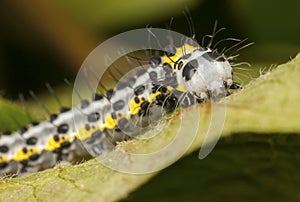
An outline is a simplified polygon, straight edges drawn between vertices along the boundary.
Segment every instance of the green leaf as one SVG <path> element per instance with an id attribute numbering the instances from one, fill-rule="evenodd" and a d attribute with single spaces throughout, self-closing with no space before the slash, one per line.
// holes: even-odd
<path id="1" fill-rule="evenodd" d="M 299 156 L 296 152 L 299 147 L 300 121 L 300 112 L 298 108 L 300 101 L 300 82 L 299 78 L 300 72 L 300 54 L 295 59 L 286 64 L 282 65 L 253 81 L 243 89 L 227 98 L 226 119 L 221 138 L 221 148 L 217 146 L 216 153 L 212 152 L 213 157 L 202 161 L 202 165 L 206 169 L 206 173 L 199 173 L 201 183 L 197 186 L 197 190 L 209 190 L 202 193 L 203 197 L 215 201 L 222 201 L 226 198 L 238 201 L 257 200 L 262 198 L 266 201 L 288 201 L 295 200 L 299 192 L 297 184 L 298 180 Z M 79 165 L 71 166 L 61 166 L 24 177 L 3 180 L 0 185 L 0 200 L 12 200 L 19 201 L 23 200 L 54 201 L 115 201 L 126 198 L 129 194 L 158 173 L 136 175 L 130 174 L 124 174 L 110 169 L 99 163 L 95 158 Z M 165 146 L 168 141 L 176 136 L 174 132 L 180 124 L 180 113 L 190 122 L 183 126 L 187 134 L 194 130 L 195 108 L 189 108 L 175 115 L 170 122 L 158 135 L 148 140 L 134 140 L 120 143 L 118 149 L 139 153 L 145 153 Z M 204 136 L 210 124 L 210 104 L 196 106 L 201 112 L 201 117 L 196 139 L 186 154 L 198 150 L 203 141 Z M 263 172 L 264 167 L 255 167 L 256 163 L 266 160 L 267 152 L 277 156 L 285 156 L 284 162 L 269 161 L 269 165 L 273 174 L 264 175 L 264 187 L 258 186 L 255 180 L 255 169 Z M 235 166 L 245 158 L 251 159 L 249 168 L 243 171 L 241 180 L 240 166 L 222 167 L 225 162 L 223 156 L 228 157 Z M 232 193 L 206 188 L 217 184 L 224 185 L 224 190 L 230 191 L 230 188 L 239 188 L 236 193 Z M 224 168 L 222 178 L 210 178 L 211 174 L 208 170 L 213 171 L 217 168 Z M 160 162 L 168 161 L 169 155 L 162 155 L 154 161 Z M 269 191 L 278 190 L 262 197 L 255 193 L 265 193 L 262 189 Z M 296 179 L 286 184 L 286 175 Z M 122 161 L 131 167 L 130 158 Z M 117 152 L 113 151 L 111 157 L 117 156 Z M 220 104 L 216 107 L 224 108 L 225 104 Z M 210 183 L 209 179 L 218 179 Z M 172 196 L 169 198 L 176 198 L 176 195 Z M 291 139 L 290 133 L 294 134 Z M 233 135 L 237 133 L 241 135 Z M 183 168 L 181 172 L 185 172 Z"/>
<path id="2" fill-rule="evenodd" d="M 2 114 L 1 113 L 0 120 L 0 131 L 6 130 L 10 130 L 11 131 L 19 129 L 20 127 L 25 125 L 29 123 L 30 122 L 30 118 L 28 114 L 21 107 L 2 98 L 0 98 L 0 110 Z"/>

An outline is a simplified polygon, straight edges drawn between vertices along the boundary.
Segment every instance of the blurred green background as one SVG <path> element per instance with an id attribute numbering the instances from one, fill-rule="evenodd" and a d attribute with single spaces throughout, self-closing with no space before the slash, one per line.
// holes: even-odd
<path id="1" fill-rule="evenodd" d="M 121 32 L 136 28 L 143 28 L 149 25 L 155 27 L 166 28 L 173 16 L 172 30 L 185 34 L 189 34 L 189 26 L 183 12 L 187 9 L 192 17 L 195 29 L 199 40 L 205 35 L 211 33 L 215 20 L 218 20 L 219 27 L 227 27 L 226 31 L 221 33 L 221 37 L 247 38 L 256 43 L 242 51 L 239 60 L 249 62 L 254 67 L 249 67 L 249 77 L 257 76 L 259 69 L 286 62 L 296 55 L 300 48 L 300 16 L 299 11 L 300 1 L 294 0 L 279 1 L 263 0 L 131 0 L 124 1 L 120 0 L 91 0 L 87 2 L 76 0 L 46 1 L 20 0 L 16 1 L 0 1 L 0 94 L 9 99 L 17 99 L 18 93 L 22 92 L 27 93 L 30 88 L 38 93 L 45 92 L 44 82 L 50 82 L 54 87 L 65 86 L 62 79 L 67 78 L 72 81 L 85 58 L 90 52 L 104 40 Z M 275 199 L 271 197 L 273 191 L 280 191 L 273 181 L 268 181 L 270 177 L 264 166 L 269 153 L 264 153 L 257 167 L 251 164 L 251 155 L 237 145 L 233 145 L 224 149 L 221 142 L 213 153 L 203 161 L 198 161 L 196 153 L 182 160 L 164 171 L 152 181 L 130 196 L 124 201 L 165 201 L 169 200 L 174 201 L 260 201 L 281 201 L 288 198 L 289 192 L 285 191 Z M 236 151 L 243 152 L 245 159 L 234 161 Z M 270 146 L 267 142 L 266 145 L 255 145 L 256 151 Z M 283 176 L 284 182 L 289 183 L 291 179 L 287 176 Z M 236 167 L 241 167 L 241 172 L 236 173 Z M 222 166 L 215 168 L 216 160 Z M 257 175 L 256 170 L 262 173 Z M 250 144 L 248 149 L 254 147 Z"/>
<path id="2" fill-rule="evenodd" d="M 19 92 L 27 93 L 30 88 L 38 92 L 45 91 L 44 84 L 46 80 L 55 86 L 63 83 L 63 77 L 73 80 L 81 64 L 90 51 L 107 38 L 124 31 L 136 28 L 143 28 L 149 25 L 155 27 L 166 28 L 173 16 L 175 18 L 171 28 L 183 34 L 189 34 L 189 27 L 186 18 L 183 13 L 186 9 L 190 12 L 199 41 L 205 34 L 211 34 L 215 20 L 218 20 L 219 26 L 227 28 L 219 37 L 233 37 L 243 39 L 247 37 L 249 42 L 255 41 L 254 45 L 241 52 L 240 61 L 247 61 L 254 65 L 259 63 L 261 68 L 287 61 L 298 52 L 300 44 L 300 28 L 298 24 L 300 17 L 297 10 L 300 5 L 299 1 L 293 0 L 279 1 L 263 0 L 265 1 L 253 0 L 167 0 L 162 1 L 158 0 L 147 1 L 135 0 L 123 1 L 119 0 L 103 1 L 93 0 L 86 2 L 77 0 L 45 1 L 30 1 L 21 0 L 17 1 L 0 1 L 0 23 L 1 27 L 0 38 L 0 87 L 2 95 L 8 98 L 16 98 Z"/>

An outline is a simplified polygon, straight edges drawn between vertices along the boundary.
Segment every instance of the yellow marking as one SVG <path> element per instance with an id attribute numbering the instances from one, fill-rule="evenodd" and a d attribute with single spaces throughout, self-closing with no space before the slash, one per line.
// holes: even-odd
<path id="1" fill-rule="evenodd" d="M 35 154 L 39 154 L 40 152 L 40 150 L 36 148 L 27 148 L 27 152 L 26 153 L 23 151 L 23 147 L 22 149 L 19 149 L 15 154 L 13 159 L 17 161 L 20 161 L 29 159 L 29 157 Z"/>
<path id="2" fill-rule="evenodd" d="M 112 119 L 114 118 L 110 115 L 108 116 L 107 116 L 105 120 L 106 128 L 109 129 L 113 129 L 116 125 L 117 123 L 115 119 Z"/>
<path id="3" fill-rule="evenodd" d="M 174 88 L 171 86 L 167 86 L 167 88 L 168 92 L 172 91 Z"/>
<path id="4" fill-rule="evenodd" d="M 154 93 L 149 94 L 151 95 L 150 96 L 151 101 L 155 99 L 157 96 L 161 94 L 162 93 L 158 91 Z"/>
<path id="5" fill-rule="evenodd" d="M 140 105 L 146 100 L 140 99 L 139 98 L 139 103 L 136 103 L 134 99 L 133 98 L 130 102 L 129 110 L 130 110 L 131 115 L 136 115 L 140 110 Z"/>
<path id="6" fill-rule="evenodd" d="M 177 88 L 176 86 L 175 89 L 182 92 L 186 92 L 187 91 L 185 87 L 183 85 L 179 84 L 178 84 Z M 174 88 L 175 87 L 170 86 L 167 86 L 167 88 L 168 92 L 172 91 Z"/>
<path id="7" fill-rule="evenodd" d="M 180 58 L 185 54 L 194 50 L 199 49 L 199 47 L 197 46 L 192 46 L 188 44 L 184 44 L 182 47 L 176 48 L 176 54 L 173 56 L 169 57 L 165 55 L 163 57 L 163 62 L 166 63 L 170 64 L 173 67 L 174 62 L 178 60 Z"/>
<path id="8" fill-rule="evenodd" d="M 99 128 L 101 127 L 90 127 L 89 131 L 88 129 L 87 131 L 85 127 L 81 127 L 79 130 L 79 133 L 77 134 L 76 135 L 77 138 L 81 140 L 84 140 L 91 137 L 94 132 L 100 129 L 100 131 L 104 131 Z"/>
<path id="9" fill-rule="evenodd" d="M 62 143 L 65 142 L 71 142 L 74 138 L 75 137 L 71 137 L 59 136 L 59 140 L 57 141 L 54 140 L 54 137 L 52 137 L 49 139 L 45 148 L 45 150 L 52 151 L 58 148 L 60 148 Z"/>
<path id="10" fill-rule="evenodd" d="M 0 157 L 0 163 L 5 163 L 11 161 L 6 157 Z"/>
<path id="11" fill-rule="evenodd" d="M 113 119 L 111 115 L 107 116 L 105 120 L 105 124 L 104 126 L 100 126 L 94 127 L 96 126 L 90 126 L 90 129 L 88 130 L 87 131 L 85 126 L 80 128 L 78 134 L 75 135 L 77 139 L 84 140 L 90 138 L 94 132 L 98 130 L 103 131 L 106 129 L 112 129 L 116 127 L 119 120 L 123 118 L 123 117 L 128 119 L 129 116 L 125 114 L 118 114 L 116 119 Z"/>
<path id="12" fill-rule="evenodd" d="M 176 88 L 176 90 L 183 92 L 186 92 L 187 91 L 185 87 L 183 85 L 179 84 Z"/>

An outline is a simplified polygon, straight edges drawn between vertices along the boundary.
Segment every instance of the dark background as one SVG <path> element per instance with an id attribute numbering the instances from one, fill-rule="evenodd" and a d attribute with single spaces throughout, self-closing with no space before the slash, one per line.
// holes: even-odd
<path id="1" fill-rule="evenodd" d="M 149 25 L 155 27 L 166 28 L 173 16 L 172 29 L 184 34 L 189 34 L 189 26 L 183 12 L 187 10 L 192 17 L 195 30 L 197 34 L 197 38 L 201 40 L 202 36 L 211 33 L 215 20 L 218 20 L 219 27 L 227 28 L 219 37 L 233 37 L 242 39 L 247 38 L 249 42 L 255 41 L 254 45 L 241 52 L 240 60 L 249 62 L 254 66 L 259 63 L 261 68 L 268 67 L 272 64 L 276 64 L 288 61 L 290 57 L 294 57 L 299 49 L 300 41 L 299 35 L 300 31 L 298 24 L 300 17 L 297 10 L 300 5 L 299 1 L 288 0 L 284 2 L 267 0 L 262 1 L 256 0 L 205 0 L 199 1 L 195 0 L 159 1 L 123 1 L 119 0 L 111 1 L 91 1 L 84 3 L 78 0 L 74 1 L 67 0 L 46 2 L 20 0 L 22 1 L 1 1 L 0 6 L 0 88 L 3 96 L 10 99 L 16 98 L 19 92 L 27 93 L 30 88 L 39 93 L 45 91 L 44 83 L 48 81 L 54 86 L 63 85 L 63 78 L 68 78 L 72 81 L 75 77 L 78 69 L 89 52 L 106 39 L 121 32 L 136 28 L 143 28 Z"/>

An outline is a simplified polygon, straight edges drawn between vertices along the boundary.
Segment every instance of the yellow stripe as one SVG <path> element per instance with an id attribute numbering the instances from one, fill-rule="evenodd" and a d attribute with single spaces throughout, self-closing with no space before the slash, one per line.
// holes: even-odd
<path id="1" fill-rule="evenodd" d="M 176 61 L 188 52 L 190 52 L 199 48 L 199 47 L 188 45 L 190 44 L 184 44 L 182 47 L 176 48 L 176 54 L 173 56 L 169 57 L 165 55 L 163 57 L 163 62 L 166 63 L 170 64 L 173 67 L 174 62 Z"/>
<path id="2" fill-rule="evenodd" d="M 36 148 L 30 149 L 28 148 L 26 153 L 24 153 L 23 149 L 19 149 L 15 154 L 13 159 L 17 161 L 20 161 L 29 159 L 30 156 L 35 154 L 39 154 L 40 152 L 40 150 Z"/>

